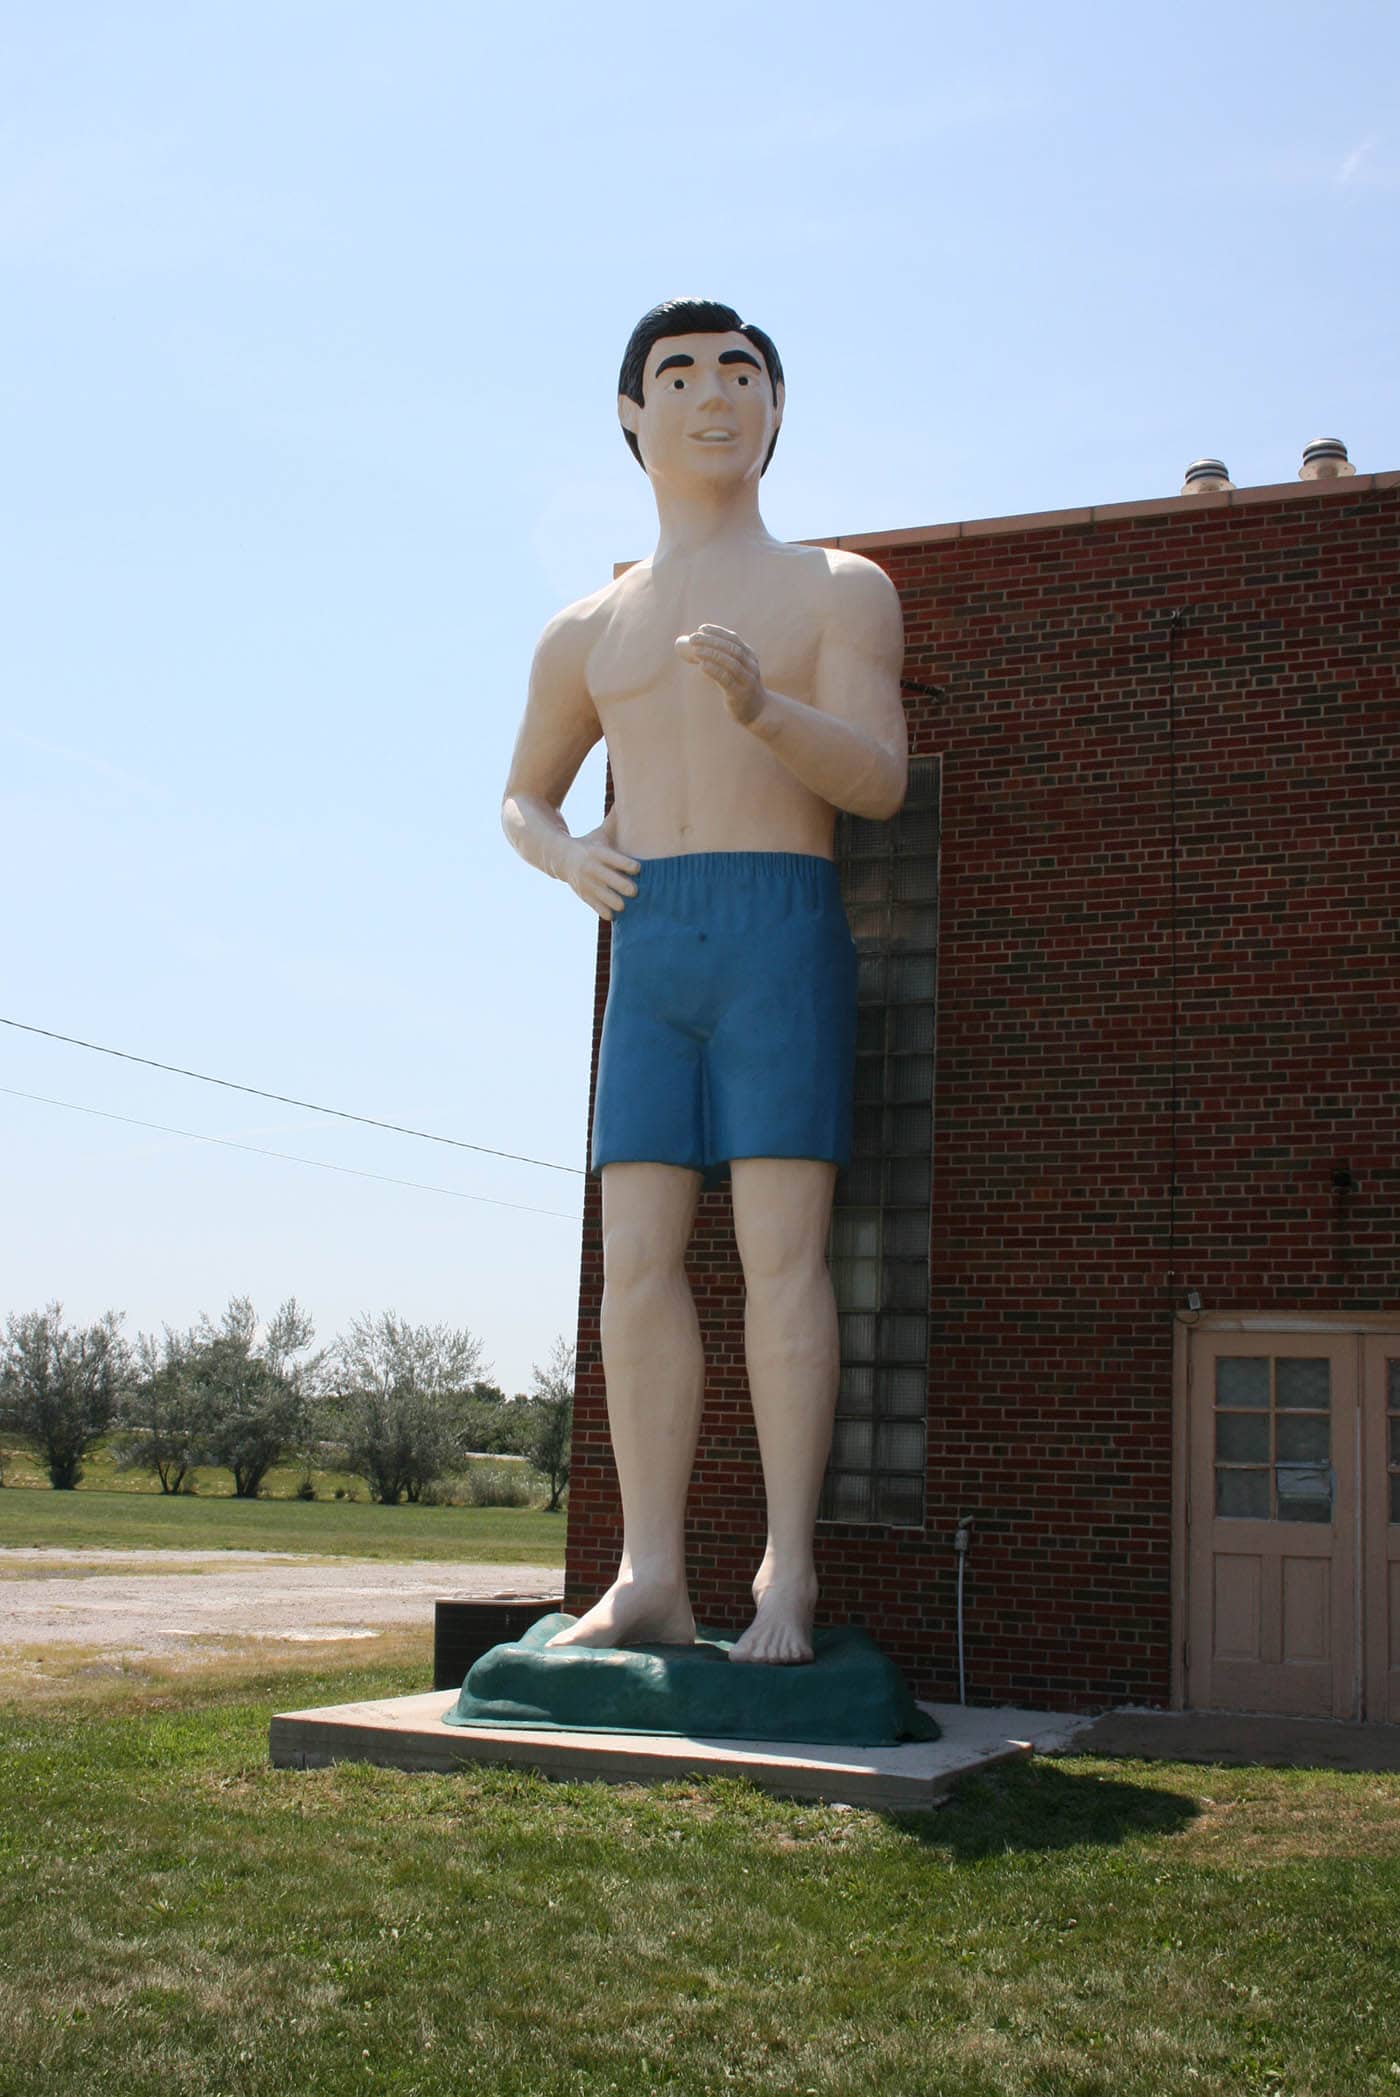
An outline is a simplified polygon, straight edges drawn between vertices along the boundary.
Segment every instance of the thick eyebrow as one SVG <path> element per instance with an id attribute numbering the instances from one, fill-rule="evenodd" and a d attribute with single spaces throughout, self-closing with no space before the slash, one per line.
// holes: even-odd
<path id="1" fill-rule="evenodd" d="M 744 362 L 760 372 L 762 368 L 757 357 L 746 351 L 736 350 L 730 350 L 720 354 L 718 361 L 722 365 L 729 365 Z"/>
<path id="2" fill-rule="evenodd" d="M 693 357 L 684 353 L 673 353 L 662 360 L 655 369 L 652 377 L 657 377 L 672 367 L 691 367 L 694 363 Z"/>

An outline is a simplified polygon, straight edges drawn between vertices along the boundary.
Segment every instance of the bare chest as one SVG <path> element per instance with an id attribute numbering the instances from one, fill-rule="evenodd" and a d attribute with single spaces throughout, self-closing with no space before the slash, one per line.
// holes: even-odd
<path id="1" fill-rule="evenodd" d="M 810 593 L 786 575 L 766 576 L 761 573 L 736 582 L 693 577 L 664 588 L 649 584 L 620 600 L 590 656 L 587 671 L 589 691 L 606 732 L 611 717 L 641 701 L 664 707 L 685 707 L 688 695 L 708 703 L 699 683 L 703 675 L 675 654 L 676 638 L 709 623 L 737 634 L 757 656 L 762 680 L 769 688 L 799 699 L 810 697 L 820 640 L 819 611 Z"/>

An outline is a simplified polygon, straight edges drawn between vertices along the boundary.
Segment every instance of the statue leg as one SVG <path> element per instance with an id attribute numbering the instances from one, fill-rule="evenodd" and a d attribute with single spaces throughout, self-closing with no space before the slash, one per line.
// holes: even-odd
<path id="1" fill-rule="evenodd" d="M 839 1377 L 839 1337 L 833 1289 L 825 1256 L 837 1167 L 817 1160 L 751 1158 L 732 1161 L 735 1229 L 746 1282 L 746 1358 L 767 1496 L 768 1534 L 764 1558 L 754 1582 L 755 1619 L 731 1652 L 731 1660 L 792 1664 L 812 1659 L 811 1636 L 817 1592 L 813 1547 L 815 1520 L 830 1444 Z"/>
<path id="2" fill-rule="evenodd" d="M 601 1339 L 611 1438 L 623 1502 L 624 1546 L 617 1579 L 598 1604 L 549 1644 L 600 1646 L 692 1642 L 695 1634 L 684 1566 L 684 1515 L 702 1408 L 704 1369 L 697 1314 L 683 1264 L 701 1181 L 700 1172 L 657 1163 L 614 1162 L 601 1170 L 604 1268 Z"/>

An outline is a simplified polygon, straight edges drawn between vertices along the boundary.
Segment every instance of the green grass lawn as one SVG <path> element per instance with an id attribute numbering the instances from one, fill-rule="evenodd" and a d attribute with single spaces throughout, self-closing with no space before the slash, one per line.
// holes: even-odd
<path id="1" fill-rule="evenodd" d="M 81 1488 L 67 1492 L 7 1487 L 0 1491 L 0 1545 L 99 1546 L 136 1550 L 245 1548 L 304 1555 L 402 1561 L 418 1559 L 473 1563 L 563 1565 L 566 1516 L 533 1508 L 386 1507 L 361 1501 L 207 1498 Z"/>
<path id="2" fill-rule="evenodd" d="M 482 1771 L 445 1779 L 351 1767 L 304 1773 L 266 1767 L 270 1711 L 421 1687 L 425 1650 L 395 1666 L 91 1676 L 0 1707 L 0 2092 L 251 2097 L 393 2091 L 400 2097 L 640 2097 L 649 2092 L 894 2097 L 1363 2097 L 1400 2090 L 1400 1777 L 1043 1759 L 971 1780 L 942 1812 L 901 1818 L 774 1802 L 735 1782 L 613 1790 Z"/>

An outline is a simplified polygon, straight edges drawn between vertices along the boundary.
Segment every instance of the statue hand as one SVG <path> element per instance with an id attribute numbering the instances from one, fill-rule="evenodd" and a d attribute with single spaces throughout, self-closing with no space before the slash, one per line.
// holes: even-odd
<path id="1" fill-rule="evenodd" d="M 628 877 L 640 871 L 640 862 L 614 847 L 608 819 L 591 833 L 565 839 L 558 873 L 600 917 L 609 921 L 625 907 L 626 900 L 637 893 L 636 882 Z"/>
<path id="2" fill-rule="evenodd" d="M 750 726 L 763 709 L 766 696 L 756 655 L 738 635 L 717 625 L 705 623 L 691 634 L 678 637 L 674 648 L 683 659 L 695 665 L 720 686 L 730 716 L 741 725 Z"/>

